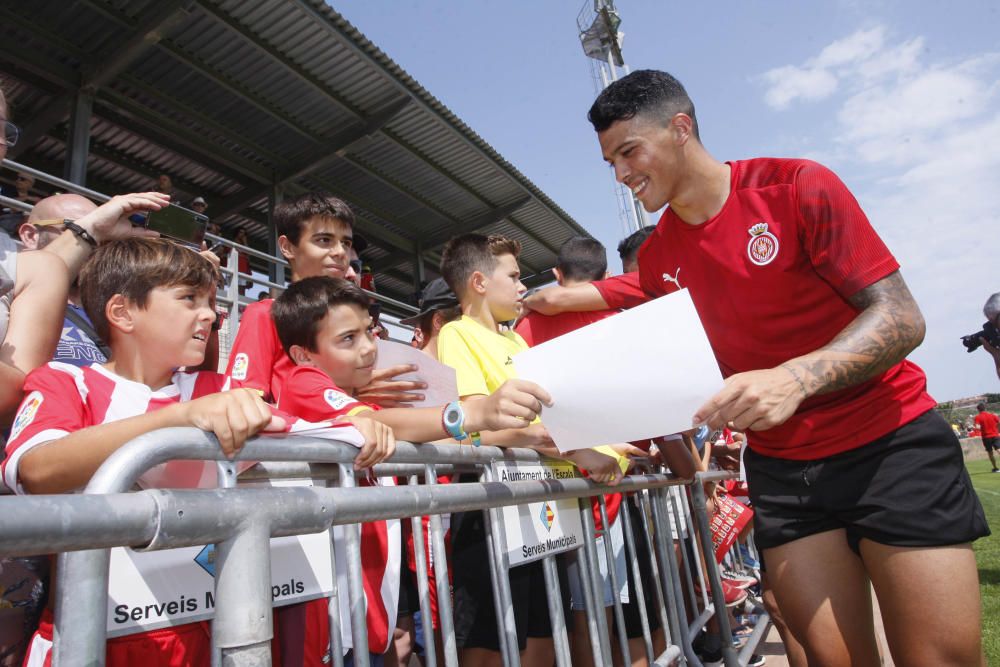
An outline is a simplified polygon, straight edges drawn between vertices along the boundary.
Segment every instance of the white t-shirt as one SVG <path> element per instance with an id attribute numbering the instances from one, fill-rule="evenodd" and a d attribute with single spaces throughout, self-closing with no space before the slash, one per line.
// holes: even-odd
<path id="1" fill-rule="evenodd" d="M 8 324 L 10 307 L 16 280 L 17 254 L 19 250 L 23 249 L 21 245 L 5 234 L 0 233 L 0 342 L 5 337 Z"/>

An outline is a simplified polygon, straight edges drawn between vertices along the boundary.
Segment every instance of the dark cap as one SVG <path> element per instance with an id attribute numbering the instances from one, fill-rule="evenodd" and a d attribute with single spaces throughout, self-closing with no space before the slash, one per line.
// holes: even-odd
<path id="1" fill-rule="evenodd" d="M 420 312 L 415 315 L 399 320 L 402 325 L 415 326 L 424 316 L 435 311 L 455 306 L 459 303 L 457 298 L 443 278 L 437 278 L 429 283 L 423 290 L 419 303 Z"/>

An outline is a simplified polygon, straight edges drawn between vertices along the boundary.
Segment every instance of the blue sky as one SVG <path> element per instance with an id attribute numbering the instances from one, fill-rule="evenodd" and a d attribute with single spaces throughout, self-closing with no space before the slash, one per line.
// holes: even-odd
<path id="1" fill-rule="evenodd" d="M 714 156 L 724 160 L 766 155 L 815 158 L 835 170 L 853 191 L 898 260 L 928 322 L 927 340 L 911 357 L 927 370 L 931 393 L 940 401 L 1000 389 L 1000 383 L 985 352 L 966 354 L 958 338 L 982 326 L 982 304 L 1000 283 L 1000 4 L 983 0 L 946 3 L 881 0 L 826 2 L 754 1 L 727 3 L 677 3 L 664 0 L 619 0 L 626 62 L 633 68 L 665 68 L 683 81 L 696 105 L 703 142 Z M 582 0 L 536 1 L 355 0 L 332 3 L 346 17 L 611 250 L 622 235 L 611 178 L 585 115 L 596 93 L 574 26 Z"/>

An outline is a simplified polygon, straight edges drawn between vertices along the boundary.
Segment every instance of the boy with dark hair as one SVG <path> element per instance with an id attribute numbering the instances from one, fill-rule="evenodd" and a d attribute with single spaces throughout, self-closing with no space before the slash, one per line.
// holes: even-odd
<path id="1" fill-rule="evenodd" d="M 441 273 L 460 300 L 463 317 L 442 327 L 438 342 L 440 360 L 456 369 L 459 396 L 467 402 L 482 401 L 514 375 L 512 356 L 528 347 L 522 338 L 513 331 L 501 330 L 500 323 L 517 318 L 524 290 L 517 261 L 521 244 L 505 237 L 468 234 L 450 240 L 442 253 Z M 487 566 L 486 540 L 482 512 L 472 512 L 453 522 L 453 558 L 456 638 L 463 664 L 499 664 L 499 648 L 494 602 Z M 509 571 L 516 628 L 524 665 L 551 666 L 553 659 L 552 631 L 544 595 L 545 585 L 540 562 L 515 567 Z M 523 429 L 509 429 L 470 434 L 472 441 L 508 447 L 530 447 L 559 457 L 542 423 L 534 423 Z M 583 450 L 560 455 L 587 469 L 594 481 L 615 483 L 622 477 L 621 456 L 613 448 L 598 448 L 607 451 Z M 642 455 L 641 451 L 624 445 L 621 452 Z"/>
<path id="2" fill-rule="evenodd" d="M 82 367 L 53 362 L 30 373 L 25 383 L 26 395 L 13 425 L 2 472 L 8 486 L 22 493 L 66 493 L 82 488 L 102 463 L 122 445 L 144 433 L 169 426 L 193 426 L 215 433 L 226 455 L 239 450 L 247 438 L 262 430 L 282 428 L 284 424 L 252 390 L 229 390 L 228 378 L 212 372 L 176 372 L 176 367 L 200 365 L 214 318 L 214 295 L 217 273 L 210 262 L 196 253 L 166 240 L 133 238 L 101 246 L 80 275 L 82 304 L 98 332 L 109 344 L 113 355 L 105 364 Z M 109 666 L 175 667 L 182 664 L 208 664 L 212 656 L 206 623 L 195 623 L 109 640 L 107 662 Z M 52 645 L 52 624 L 47 619 L 33 639 L 26 664 L 43 664 Z"/>
<path id="3" fill-rule="evenodd" d="M 532 382 L 510 380 L 487 400 L 454 402 L 440 408 L 382 409 L 354 398 L 357 388 L 370 383 L 377 355 L 367 296 L 359 287 L 345 280 L 322 276 L 306 278 L 292 284 L 273 304 L 272 313 L 277 333 L 285 352 L 295 366 L 287 376 L 278 406 L 282 411 L 309 420 L 321 421 L 349 416 L 355 420 L 367 418 L 389 433 L 413 442 L 427 442 L 487 429 L 523 428 L 540 412 L 543 402 L 549 402 L 549 396 Z M 385 563 L 382 577 L 398 577 L 399 556 L 389 550 L 399 543 L 399 536 L 391 537 L 399 523 L 373 522 L 362 525 L 362 545 L 380 545 L 377 549 L 365 552 L 368 570 L 378 561 Z M 396 608 L 394 597 L 375 596 L 373 592 L 384 590 L 384 586 L 365 586 L 370 590 L 368 604 L 369 650 L 378 656 L 386 650 L 394 626 Z M 307 665 L 314 662 L 308 655 L 327 643 L 326 616 L 307 612 Z"/>
<path id="4" fill-rule="evenodd" d="M 599 241 L 583 237 L 576 237 L 568 240 L 560 248 L 556 267 L 552 270 L 560 287 L 567 288 L 590 284 L 605 277 L 607 272 L 606 250 Z M 586 312 L 566 312 L 551 316 L 532 311 L 527 313 L 515 326 L 515 330 L 525 341 L 531 347 L 615 314 L 616 310 L 604 309 Z"/>
<path id="5" fill-rule="evenodd" d="M 557 315 L 561 313 L 628 309 L 642 304 L 649 299 L 639 284 L 637 252 L 656 227 L 648 224 L 622 240 L 617 247 L 624 274 L 587 281 L 580 281 L 572 285 L 561 285 L 540 290 L 524 298 L 524 306 L 529 310 L 546 315 Z"/>
<path id="6" fill-rule="evenodd" d="M 762 549 L 770 585 L 793 637 L 802 643 L 809 664 L 835 665 L 880 662 L 871 617 L 870 584 L 875 586 L 893 660 L 906 665 L 979 664 L 982 658 L 978 576 L 970 541 L 990 533 L 953 432 L 936 411 L 922 370 L 905 359 L 924 337 L 924 321 L 894 259 L 845 185 L 827 168 L 807 160 L 764 158 L 721 163 L 713 158 L 699 141 L 693 106 L 680 83 L 667 73 L 641 70 L 614 82 L 599 95 L 589 113 L 605 159 L 649 212 L 667 207 L 656 229 L 640 251 L 640 283 L 651 297 L 688 289 L 727 381 L 723 389 L 696 412 L 692 421 L 746 432 L 749 448 L 745 454 L 758 546 Z"/>

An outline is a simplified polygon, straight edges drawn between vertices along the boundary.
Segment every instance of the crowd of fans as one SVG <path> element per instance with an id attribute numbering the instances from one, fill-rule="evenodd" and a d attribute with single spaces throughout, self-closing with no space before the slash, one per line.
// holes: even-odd
<path id="1" fill-rule="evenodd" d="M 570 461 L 596 482 L 615 485 L 639 458 L 657 460 L 685 479 L 712 466 L 739 469 L 745 429 L 752 439 L 746 458 L 775 490 L 752 498 L 781 498 L 825 475 L 861 474 L 849 456 L 894 454 L 876 418 L 858 420 L 864 430 L 847 447 L 836 432 L 837 410 L 854 415 L 898 390 L 909 413 L 891 437 L 927 438 L 903 427 L 938 428 L 921 417 L 928 409 L 922 371 L 901 359 L 922 334 L 922 321 L 909 327 L 909 337 L 844 384 L 842 368 L 824 371 L 825 358 L 769 370 L 753 365 L 757 350 L 713 345 L 730 380 L 694 419 L 705 426 L 644 441 L 560 453 L 539 416 L 552 399 L 541 386 L 516 378 L 511 360 L 517 353 L 680 288 L 680 280 L 713 283 L 725 267 L 667 263 L 684 243 L 691 244 L 686 259 L 704 250 L 667 212 L 661 225 L 631 234 L 618 248 L 625 273 L 609 278 L 604 246 L 588 238 L 570 238 L 560 249 L 552 287 L 528 295 L 520 279 L 517 240 L 469 233 L 450 239 L 442 252 L 441 280 L 428 284 L 413 324 L 415 346 L 455 369 L 459 399 L 437 407 L 413 408 L 427 385 L 399 377 L 416 370 L 412 365 L 377 369 L 378 312 L 363 289 L 375 288 L 348 203 L 316 191 L 283 201 L 273 211 L 279 250 L 292 273 L 284 293 L 247 305 L 224 372 L 218 374 L 218 321 L 214 302 L 221 259 L 207 246 L 199 253 L 132 224 L 129 216 L 182 200 L 168 175 L 160 175 L 154 192 L 122 194 L 99 206 L 77 195 L 57 194 L 39 199 L 30 181 L 19 179 L 10 197 L 35 207 L 0 239 L 0 421 L 8 429 L 1 483 L 12 493 L 68 493 L 80 490 L 111 453 L 141 434 L 169 426 L 192 426 L 214 433 L 227 456 L 258 433 L 286 431 L 294 420 L 348 422 L 364 437 L 354 467 L 363 471 L 393 455 L 396 440 L 529 448 Z M 756 536 L 784 587 L 780 606 L 749 547 L 741 559 L 727 561 L 722 594 L 738 635 L 746 635 L 758 598 L 769 609 L 795 664 L 845 647 L 817 642 L 796 601 L 840 572 L 836 558 L 814 583 L 792 592 L 788 572 L 807 558 L 789 556 L 788 543 L 808 550 L 817 534 L 833 540 L 838 554 L 864 549 L 867 564 L 880 560 L 884 527 L 838 516 L 835 528 L 780 516 L 772 505 Z M 412 578 L 413 548 L 390 520 L 362 525 L 368 645 L 351 647 L 347 658 L 366 650 L 373 664 L 410 664 L 423 623 L 439 631 L 439 619 L 418 617 Z M 456 641 L 462 665 L 500 665 L 500 640 L 489 572 L 486 524 L 481 511 L 452 515 L 447 537 Z M 885 248 L 851 207 L 852 230 L 874 269 L 858 285 L 849 263 L 825 237 L 808 239 L 826 274 L 807 273 L 794 287 L 803 298 L 843 289 L 825 319 L 849 328 L 858 314 L 895 306 L 896 323 L 920 317 Z M 2 664 L 46 665 L 53 641 L 49 567 L 45 558 L 3 562 L 4 623 Z M 615 599 L 625 604 L 624 626 L 634 665 L 644 664 L 643 624 L 632 589 L 652 586 L 647 568 L 637 580 L 625 563 L 620 508 L 635 498 L 609 493 L 607 524 L 597 520 L 600 553 L 598 595 L 612 625 Z M 107 665 L 209 665 L 212 651 L 207 623 L 197 622 L 108 640 Z M 555 652 L 541 564 L 530 563 L 509 570 L 513 615 L 523 665 L 552 667 Z M 273 651 L 279 665 L 323 665 L 329 653 L 328 604 L 324 599 L 275 609 Z M 643 126 L 614 143 L 634 119 L 613 96 L 634 86 L 659 86 L 666 74 L 643 72 L 609 87 L 590 112 L 607 157 L 617 170 L 645 164 L 638 137 L 667 130 Z M 590 665 L 591 641 L 583 601 L 580 566 L 571 555 L 559 568 L 575 664 Z M 972 502 L 950 499 L 942 505 L 969 517 L 931 546 L 963 544 L 988 530 Z M 797 398 L 786 405 L 746 407 L 761 375 L 774 371 Z M 780 244 L 764 222 L 750 227 L 749 261 L 767 267 Z M 829 188 L 846 207 L 854 201 L 831 173 L 800 165 L 804 187 Z M 705 663 L 721 660 L 720 608 L 697 643 Z M 770 178 L 786 178 L 793 168 L 766 162 L 750 164 L 749 189 Z M 697 142 L 693 106 L 682 106 L 669 130 Z M 699 310 L 710 339 L 732 321 L 702 305 Z M 647 611 L 657 655 L 666 647 L 651 594 Z M 17 133 L 0 94 L 0 118 L 6 127 L 0 158 Z M 711 489 L 712 510 L 723 496 L 746 497 L 747 488 Z M 686 549 L 684 525 L 671 525 L 675 551 Z M 650 197 L 650 176 L 632 182 L 633 192 Z M 688 157 L 716 170 L 698 143 Z M 864 500 L 835 497 L 843 513 Z M 188 204 L 207 216 L 208 204 L 200 195 Z M 716 557 L 692 548 L 688 562 Z M 807 204 L 822 209 L 830 200 L 817 194 Z M 835 393 L 858 384 L 870 393 Z M 629 92 L 644 104 L 659 97 Z M 789 442 L 804 449 L 784 458 Z M 861 294 L 877 283 L 887 291 Z M 233 241 L 247 245 L 242 228 Z M 859 485 L 864 494 L 884 487 Z M 760 296 L 747 284 L 748 301 Z M 741 254 L 747 239 L 733 241 Z M 932 447 L 912 451 L 931 457 Z M 687 608 L 689 621 L 701 611 Z"/>

